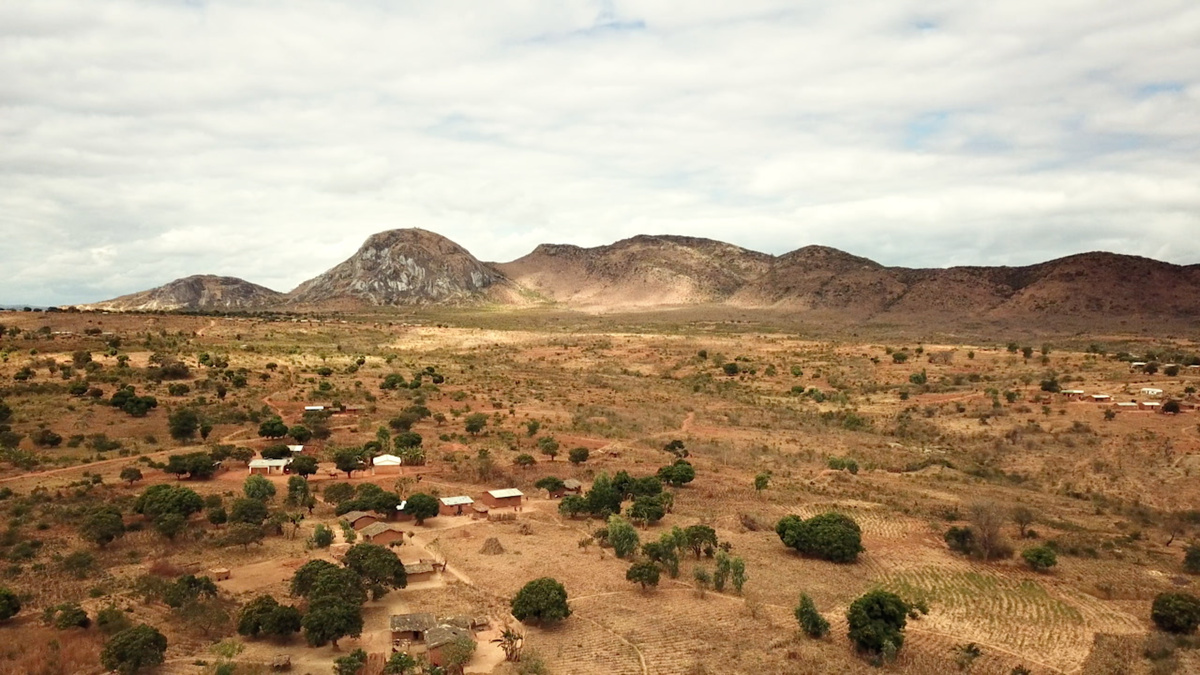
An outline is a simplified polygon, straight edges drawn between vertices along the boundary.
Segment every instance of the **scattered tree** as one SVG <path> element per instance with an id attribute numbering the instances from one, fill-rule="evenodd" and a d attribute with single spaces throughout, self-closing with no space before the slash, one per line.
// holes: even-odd
<path id="1" fill-rule="evenodd" d="M 20 612 L 22 604 L 16 593 L 5 587 L 0 587 L 0 622 L 9 620 Z"/>
<path id="2" fill-rule="evenodd" d="M 401 589 L 406 587 L 407 581 L 404 565 L 393 551 L 382 546 L 368 543 L 359 543 L 350 548 L 345 555 L 344 560 L 347 567 L 359 576 L 375 601 L 387 594 L 389 588 Z"/>
<path id="3" fill-rule="evenodd" d="M 1022 557 L 1031 569 L 1040 572 L 1044 572 L 1057 565 L 1057 557 L 1055 552 L 1050 546 L 1038 546 L 1025 549 L 1022 553 Z"/>
<path id="4" fill-rule="evenodd" d="M 141 624 L 114 634 L 105 644 L 101 654 L 101 665 L 111 671 L 116 671 L 122 675 L 133 675 L 163 663 L 167 646 L 167 639 L 161 632 L 149 625 Z"/>
<path id="5" fill-rule="evenodd" d="M 514 597 L 511 604 L 512 615 L 519 621 L 526 623 L 554 623 L 570 616 L 571 612 L 567 602 L 568 598 L 566 591 L 562 584 L 550 577 L 544 577 L 528 582 Z"/>
<path id="6" fill-rule="evenodd" d="M 1160 630 L 1171 633 L 1187 635 L 1193 633 L 1200 624 L 1200 598 L 1192 594 L 1184 592 L 1166 592 L 1158 594 L 1153 602 L 1151 612 L 1151 619 Z"/>
<path id="7" fill-rule="evenodd" d="M 273 499 L 276 494 L 276 487 L 270 480 L 263 476 L 255 474 L 247 477 L 243 484 L 243 492 L 247 498 L 263 502 Z"/>
<path id="8" fill-rule="evenodd" d="M 121 469 L 119 476 L 120 480 L 127 482 L 131 487 L 134 483 L 143 479 L 143 475 L 138 467 L 128 466 Z"/>
<path id="9" fill-rule="evenodd" d="M 568 454 L 568 458 L 571 463 L 577 465 L 586 462 L 589 458 L 590 450 L 585 447 L 577 447 L 571 449 Z"/>
<path id="10" fill-rule="evenodd" d="M 483 413 L 472 413 L 466 417 L 464 421 L 465 425 L 465 430 L 472 435 L 476 435 L 482 431 L 486 427 L 488 419 L 487 415 Z"/>
<path id="11" fill-rule="evenodd" d="M 636 529 L 620 516 L 614 515 L 608 519 L 608 541 L 613 547 L 615 555 L 619 558 L 624 558 L 637 551 L 640 543 Z"/>
<path id="12" fill-rule="evenodd" d="M 828 634 L 830 627 L 829 623 L 817 610 L 810 596 L 802 593 L 800 603 L 794 610 L 794 614 L 801 628 L 810 638 L 819 639 Z"/>
<path id="13" fill-rule="evenodd" d="M 881 654 L 885 652 L 896 653 L 902 646 L 909 607 L 901 598 L 893 593 L 882 590 L 873 590 L 854 600 L 847 613 L 848 633 L 850 639 L 860 651 Z"/>
<path id="14" fill-rule="evenodd" d="M 437 499 L 430 495 L 423 493 L 416 493 L 409 496 L 403 509 L 404 513 L 412 515 L 418 525 L 422 525 L 425 519 L 431 518 L 437 515 L 439 510 L 439 503 Z"/>
<path id="15" fill-rule="evenodd" d="M 640 584 L 643 591 L 649 586 L 657 586 L 660 579 L 660 571 L 658 566 L 652 562 L 646 561 L 633 564 L 627 571 L 625 580 Z"/>

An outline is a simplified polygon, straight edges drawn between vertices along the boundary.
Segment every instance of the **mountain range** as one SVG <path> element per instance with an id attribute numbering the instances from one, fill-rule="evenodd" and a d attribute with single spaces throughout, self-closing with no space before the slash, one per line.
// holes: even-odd
<path id="1" fill-rule="evenodd" d="M 1084 253 L 1024 267 L 959 267 L 924 269 L 891 267 L 826 246 L 806 246 L 779 257 L 704 238 L 641 235 L 596 248 L 544 243 L 524 257 L 505 263 L 482 263 L 457 243 L 432 232 L 413 228 L 372 234 L 352 257 L 285 294 L 233 277 L 191 276 L 148 290 L 81 307 L 85 309 L 117 311 L 313 310 L 416 305 L 553 305 L 590 311 L 631 310 L 703 305 L 837 315 L 848 319 L 913 320 L 923 316 L 968 318 L 1083 317 L 1166 317 L 1175 319 L 1200 316 L 1200 265 L 1181 266 L 1140 257 L 1100 252 Z"/>

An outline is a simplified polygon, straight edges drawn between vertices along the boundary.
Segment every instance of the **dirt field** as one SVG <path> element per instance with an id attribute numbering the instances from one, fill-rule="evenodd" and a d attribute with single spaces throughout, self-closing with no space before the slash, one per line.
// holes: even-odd
<path id="1" fill-rule="evenodd" d="M 1184 646 L 1153 660 L 1146 645 L 1160 637 L 1149 620 L 1150 602 L 1162 590 L 1196 591 L 1195 578 L 1182 572 L 1183 552 L 1200 527 L 1200 414 L 1195 409 L 1200 372 L 1183 361 L 1200 349 L 1188 340 L 1109 335 L 1009 337 L 799 334 L 758 324 L 677 323 L 622 317 L 471 318 L 455 313 L 289 319 L 126 315 L 3 313 L 0 322 L 18 331 L 0 341 L 0 399 L 14 411 L 7 423 L 20 439 L 0 457 L 0 506 L 10 519 L 3 584 L 24 596 L 26 609 L 2 630 L 15 646 L 46 638 L 38 616 L 44 607 L 76 601 L 93 614 L 111 604 L 161 628 L 170 641 L 163 673 L 209 673 L 230 649 L 245 673 L 285 652 L 299 672 L 328 673 L 335 659 L 361 647 L 373 656 L 370 673 L 390 654 L 389 615 L 410 612 L 490 617 L 466 672 L 517 673 L 493 640 L 512 620 L 509 601 L 527 581 L 549 575 L 566 586 L 573 615 L 556 627 L 522 626 L 526 649 L 555 673 L 876 673 L 847 637 L 846 608 L 865 591 L 882 588 L 929 609 L 909 620 L 902 649 L 886 670 L 904 673 L 958 672 L 963 647 L 973 642 L 980 654 L 961 668 L 974 673 L 1189 672 L 1198 655 Z M 365 604 L 362 635 L 313 649 L 300 636 L 284 642 L 238 638 L 233 630 L 238 606 L 265 592 L 287 603 L 291 577 L 308 559 L 337 557 L 307 543 L 319 523 L 343 537 L 334 506 L 319 498 L 311 511 L 285 505 L 289 475 L 268 475 L 277 492 L 269 509 L 305 517 L 249 546 L 221 544 L 229 528 L 197 516 L 171 541 L 132 510 L 134 498 L 153 484 L 179 484 L 228 505 L 241 496 L 247 464 L 228 458 L 210 480 L 180 480 L 160 468 L 169 456 L 223 445 L 257 452 L 283 441 L 259 437 L 259 423 L 277 414 L 289 426 L 301 424 L 310 405 L 348 408 L 324 421 L 329 436 L 303 443 L 321 465 L 308 484 L 317 495 L 337 484 L 480 498 L 486 490 L 517 487 L 528 497 L 512 520 L 441 517 L 395 523 L 410 535 L 395 551 L 403 561 L 444 560 L 447 570 Z M 713 569 L 714 559 L 683 555 L 679 576 L 644 591 L 624 578 L 631 563 L 591 540 L 602 520 L 565 517 L 535 482 L 542 477 L 577 478 L 587 489 L 600 473 L 649 476 L 674 459 L 663 446 L 681 440 L 697 477 L 683 487 L 667 487 L 674 504 L 662 521 L 637 529 L 643 544 L 681 526 L 708 524 L 745 564 L 749 578 L 742 593 L 697 589 L 693 569 Z M 853 565 L 800 557 L 782 544 L 773 527 L 785 515 L 811 516 L 833 511 L 859 523 L 864 551 Z M 421 437 L 426 463 L 392 474 L 336 471 L 334 454 L 399 434 L 388 422 L 415 405 L 429 411 L 411 426 Z M 201 625 L 140 594 L 146 578 L 230 568 L 218 586 L 228 617 Z M 951 551 L 942 536 L 950 526 L 966 526 L 981 502 L 1003 515 L 1000 532 L 1013 554 L 989 561 Z M 62 653 L 44 673 L 94 672 L 103 636 L 94 628 L 61 632 Z M 117 505 L 131 531 L 102 549 L 84 539 L 78 524 L 99 504 Z M 832 625 L 829 637 L 815 641 L 800 634 L 793 612 L 805 592 Z M 211 425 L 206 439 L 173 440 L 167 418 L 181 408 L 195 409 Z M 159 402 L 145 417 L 133 417 L 107 401 L 126 382 Z M 1042 543 L 1054 548 L 1058 564 L 1046 573 L 1029 570 L 1019 552 Z M 20 672 L 40 656 L 16 646 L 0 654 L 0 673 Z M 166 357 L 189 367 L 184 379 L 154 379 L 154 367 Z M 387 375 L 423 373 L 418 388 L 381 389 Z M 1132 369 L 1133 359 L 1181 363 L 1177 374 Z M 82 550 L 95 560 L 81 575 L 67 572 L 63 559 Z M 1010 515 L 1019 505 L 1033 512 L 1027 538 Z M 469 434 L 463 421 L 478 411 L 487 415 L 484 430 Z M 543 453 L 537 439 L 550 436 L 559 444 L 556 458 Z M 34 442 L 42 428 L 61 436 L 57 446 Z M 76 380 L 102 392 L 96 397 L 67 391 Z M 1169 401 L 1181 403 L 1179 415 L 1144 408 Z M 589 449 L 585 463 L 567 462 L 570 448 Z M 144 476 L 128 485 L 118 475 L 132 465 Z M 480 552 L 489 537 L 499 540 L 503 554 Z M 1093 393 L 1141 407 L 1092 402 Z M 220 369 L 201 363 L 201 354 L 228 361 Z M 769 472 L 769 486 L 756 491 L 754 476 Z"/>

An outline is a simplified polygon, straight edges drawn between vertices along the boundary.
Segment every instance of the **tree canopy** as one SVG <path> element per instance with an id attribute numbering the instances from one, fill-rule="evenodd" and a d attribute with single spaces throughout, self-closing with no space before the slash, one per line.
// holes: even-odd
<path id="1" fill-rule="evenodd" d="M 101 665 L 108 670 L 116 671 L 122 675 L 133 675 L 163 663 L 168 643 L 166 637 L 154 627 L 145 624 L 141 624 L 116 633 L 106 643 L 101 653 Z"/>
<path id="2" fill-rule="evenodd" d="M 570 616 L 571 612 L 567 602 L 568 598 L 567 593 L 562 584 L 550 577 L 544 577 L 528 582 L 514 597 L 511 604 L 512 615 L 518 620 L 527 623 L 554 623 Z"/>
<path id="3" fill-rule="evenodd" d="M 786 516 L 778 522 L 775 529 L 782 542 L 804 555 L 841 563 L 855 562 L 859 553 L 864 550 L 861 544 L 861 530 L 854 520 L 845 515 L 831 512 L 818 515 L 806 520 L 793 515 Z"/>

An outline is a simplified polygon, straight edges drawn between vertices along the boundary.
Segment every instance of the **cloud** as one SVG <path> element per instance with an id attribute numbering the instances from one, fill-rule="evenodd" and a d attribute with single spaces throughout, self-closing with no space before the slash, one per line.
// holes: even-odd
<path id="1" fill-rule="evenodd" d="M 311 0 L 182 2 L 41 0 L 0 6 L 0 303 L 74 303 L 112 297 L 194 273 L 230 274 L 285 291 L 350 255 L 370 233 L 394 227 L 420 226 L 449 236 L 483 259 L 510 260 L 545 242 L 597 245 L 643 232 L 707 236 L 778 254 L 811 243 L 831 245 L 893 265 L 1024 264 L 1086 250 L 1107 249 L 1185 263 L 1200 263 L 1200 42 L 1200 7 L 1186 1 L 1014 2 L 698 2 L 351 3 Z"/>

